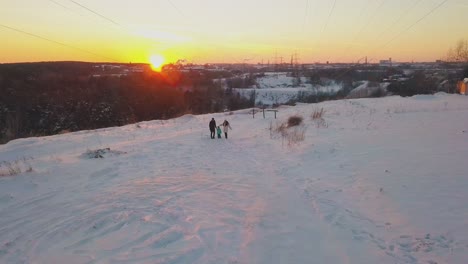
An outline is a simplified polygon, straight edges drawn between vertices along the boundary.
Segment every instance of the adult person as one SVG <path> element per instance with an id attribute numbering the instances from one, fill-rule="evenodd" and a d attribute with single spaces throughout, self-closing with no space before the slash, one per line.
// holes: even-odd
<path id="1" fill-rule="evenodd" d="M 223 130 L 225 134 L 225 137 L 227 140 L 228 136 L 228 130 L 231 129 L 232 131 L 232 128 L 227 120 L 223 120 L 225 121 L 221 124 L 223 125 Z"/>
<path id="2" fill-rule="evenodd" d="M 211 134 L 211 139 L 214 139 L 215 137 L 216 122 L 214 118 L 212 118 L 212 119 L 209 123 L 209 127 Z"/>

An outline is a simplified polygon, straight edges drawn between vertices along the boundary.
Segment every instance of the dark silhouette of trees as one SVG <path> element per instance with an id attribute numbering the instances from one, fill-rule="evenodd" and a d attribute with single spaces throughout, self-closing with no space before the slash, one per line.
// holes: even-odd
<path id="1" fill-rule="evenodd" d="M 216 78 L 229 77 L 231 73 L 215 72 L 191 72 L 183 73 L 177 70 L 166 73 L 157 73 L 149 70 L 119 74 L 116 65 L 103 66 L 99 64 L 75 62 L 54 62 L 45 63 L 0 64 L 0 143 L 21 137 L 49 135 L 67 131 L 73 131 L 123 125 L 146 120 L 173 118 L 186 113 L 198 114 L 223 111 L 227 107 L 232 110 L 244 107 L 246 99 L 241 98 L 236 94 L 228 93 L 212 80 Z M 189 87 L 185 91 L 180 87 Z M 128 68 L 134 66 L 124 65 Z"/>
<path id="2" fill-rule="evenodd" d="M 462 39 L 460 39 L 456 44 L 454 47 L 449 49 L 447 57 L 448 61 L 457 62 L 468 62 L 468 40 Z"/>
<path id="3" fill-rule="evenodd" d="M 462 74 L 461 72 L 461 77 L 460 79 L 464 78 L 468 78 L 468 63 L 463 69 Z"/>
<path id="4" fill-rule="evenodd" d="M 408 81 L 402 82 L 395 82 L 390 84 L 387 88 L 388 91 L 396 95 L 404 96 L 404 97 L 408 96 L 412 96 L 418 94 L 431 94 L 437 92 L 437 82 L 425 76 L 424 72 L 416 72 Z"/>

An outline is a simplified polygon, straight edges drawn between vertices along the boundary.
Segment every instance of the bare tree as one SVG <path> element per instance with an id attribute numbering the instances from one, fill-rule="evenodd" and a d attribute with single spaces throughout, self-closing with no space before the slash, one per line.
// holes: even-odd
<path id="1" fill-rule="evenodd" d="M 450 48 L 448 52 L 448 61 L 461 62 L 468 62 L 468 40 L 462 39 L 460 40 L 459 40 L 454 48 Z"/>

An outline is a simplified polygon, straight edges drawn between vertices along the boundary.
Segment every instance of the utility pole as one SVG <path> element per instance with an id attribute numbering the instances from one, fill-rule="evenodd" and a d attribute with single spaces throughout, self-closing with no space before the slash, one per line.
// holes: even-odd
<path id="1" fill-rule="evenodd" d="M 294 54 L 294 63 L 297 67 L 298 65 L 298 55 L 296 51 Z"/>
<path id="2" fill-rule="evenodd" d="M 275 57 L 274 60 L 275 58 L 274 64 L 275 62 L 275 67 L 274 71 L 277 72 L 278 68 L 278 55 L 276 51 L 275 53 Z"/>
<path id="3" fill-rule="evenodd" d="M 281 69 L 283 65 L 283 56 L 278 57 L 280 58 L 279 70 L 280 69 Z"/>
<path id="4" fill-rule="evenodd" d="M 294 66 L 297 75 L 299 78 L 299 63 L 297 51 L 294 54 L 294 62 L 295 68 Z"/>

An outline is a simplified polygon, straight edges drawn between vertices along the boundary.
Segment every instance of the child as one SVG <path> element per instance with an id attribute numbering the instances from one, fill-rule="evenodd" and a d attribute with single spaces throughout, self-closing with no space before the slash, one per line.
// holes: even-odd
<path id="1" fill-rule="evenodd" d="M 217 128 L 217 132 L 218 138 L 221 138 L 221 135 L 222 131 L 219 125 Z"/>

